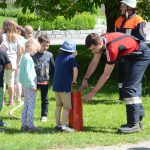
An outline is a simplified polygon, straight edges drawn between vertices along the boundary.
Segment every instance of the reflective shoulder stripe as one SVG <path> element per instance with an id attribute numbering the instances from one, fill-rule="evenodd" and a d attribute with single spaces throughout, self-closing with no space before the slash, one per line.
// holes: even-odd
<path id="1" fill-rule="evenodd" d="M 132 37 L 129 35 L 125 35 L 127 34 L 120 36 L 112 40 L 106 44 L 106 47 L 110 47 L 108 46 L 113 43 L 128 37 Z"/>
<path id="2" fill-rule="evenodd" d="M 126 104 L 138 104 L 142 103 L 142 101 L 140 97 L 131 97 L 129 98 L 124 98 Z"/>

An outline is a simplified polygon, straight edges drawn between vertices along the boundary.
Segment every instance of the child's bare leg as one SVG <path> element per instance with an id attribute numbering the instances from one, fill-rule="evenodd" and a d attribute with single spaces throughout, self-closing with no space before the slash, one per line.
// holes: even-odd
<path id="1" fill-rule="evenodd" d="M 55 114 L 56 126 L 58 126 L 62 123 L 60 123 L 61 112 L 62 106 L 56 106 Z"/>
<path id="2" fill-rule="evenodd" d="M 9 100 L 10 104 L 14 102 L 14 86 L 10 86 L 9 88 L 8 86 L 9 96 Z"/>
<path id="3" fill-rule="evenodd" d="M 18 82 L 16 84 L 16 98 L 18 101 L 19 103 L 21 100 L 22 88 L 21 84 Z"/>
<path id="4" fill-rule="evenodd" d="M 69 115 L 69 109 L 64 108 L 62 114 L 62 120 L 61 124 L 64 125 L 66 125 L 68 121 Z"/>

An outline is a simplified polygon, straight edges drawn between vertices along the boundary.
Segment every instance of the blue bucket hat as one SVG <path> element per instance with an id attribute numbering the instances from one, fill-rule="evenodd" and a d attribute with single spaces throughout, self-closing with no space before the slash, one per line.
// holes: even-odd
<path id="1" fill-rule="evenodd" d="M 75 42 L 74 42 L 70 40 L 65 40 L 63 44 L 60 48 L 60 50 L 62 50 L 68 52 L 72 52 L 72 53 L 76 51 L 76 46 Z"/>

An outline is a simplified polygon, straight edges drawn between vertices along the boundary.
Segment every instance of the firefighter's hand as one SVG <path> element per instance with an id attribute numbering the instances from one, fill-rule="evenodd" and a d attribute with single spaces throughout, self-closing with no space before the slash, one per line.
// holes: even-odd
<path id="1" fill-rule="evenodd" d="M 84 98 L 85 102 L 89 102 L 93 99 L 92 98 L 97 94 L 95 93 L 92 91 L 88 93 Z"/>
<path id="2" fill-rule="evenodd" d="M 80 87 L 80 90 L 82 90 L 88 87 L 88 81 L 85 79 L 84 78 Z"/>

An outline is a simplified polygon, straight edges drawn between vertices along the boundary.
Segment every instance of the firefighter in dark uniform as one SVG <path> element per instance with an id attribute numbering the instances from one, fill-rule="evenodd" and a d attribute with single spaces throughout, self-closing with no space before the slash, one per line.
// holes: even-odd
<path id="1" fill-rule="evenodd" d="M 146 22 L 143 20 L 144 19 L 135 13 L 136 9 L 137 1 L 135 0 L 122 0 L 121 3 L 121 11 L 122 15 L 119 17 L 118 18 L 115 23 L 115 28 L 116 32 L 120 32 L 125 33 L 134 37 L 140 40 L 141 41 L 145 41 L 146 39 L 146 34 L 144 33 L 144 29 L 146 26 Z M 125 75 L 125 66 L 124 59 L 120 59 L 116 64 L 117 72 L 118 76 L 118 80 L 119 96 L 119 100 L 122 101 L 123 99 L 123 95 L 122 88 L 123 82 Z M 142 122 L 141 122 L 144 115 L 144 110 L 142 106 L 141 107 L 140 124 L 141 128 L 143 127 Z"/>
<path id="2" fill-rule="evenodd" d="M 140 120 L 142 101 L 141 99 L 142 95 L 142 80 L 144 73 L 150 62 L 150 50 L 148 46 L 143 42 L 138 41 L 140 40 L 135 40 L 132 36 L 122 33 L 118 32 L 115 32 L 111 33 L 107 33 L 103 35 L 100 36 L 94 33 L 87 35 L 85 43 L 86 47 L 90 49 L 94 55 L 94 56 L 91 62 L 83 79 L 81 86 L 81 90 L 88 87 L 88 80 L 93 73 L 97 67 L 101 57 L 102 51 L 106 51 L 107 61 L 103 73 L 99 79 L 96 85 L 85 97 L 85 101 L 90 101 L 102 87 L 105 83 L 109 77 L 114 68 L 115 64 L 115 63 L 119 57 L 124 59 L 126 65 L 125 76 L 123 83 L 123 95 L 126 106 L 127 123 L 125 126 L 121 126 L 118 130 L 118 132 L 123 133 L 127 133 L 138 132 L 142 130 L 140 126 Z"/>

